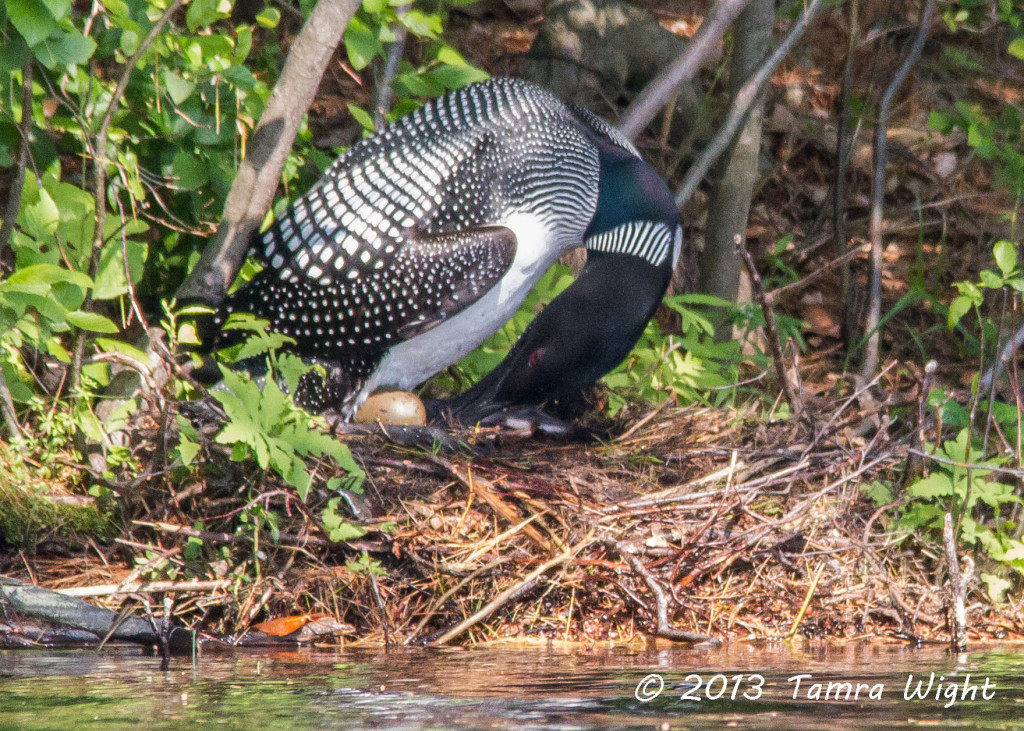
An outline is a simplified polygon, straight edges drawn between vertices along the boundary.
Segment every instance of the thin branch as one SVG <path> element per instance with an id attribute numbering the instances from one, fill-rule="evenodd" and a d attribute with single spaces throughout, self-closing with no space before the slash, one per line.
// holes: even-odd
<path id="1" fill-rule="evenodd" d="M 851 0 L 849 14 L 849 33 L 847 51 L 843 74 L 836 144 L 836 165 L 833 204 L 834 232 L 838 254 L 842 257 L 848 252 L 848 239 L 846 215 L 846 176 L 854 139 L 850 129 L 850 116 L 852 93 L 852 67 L 858 32 L 858 20 L 859 0 Z M 854 321 L 851 297 L 851 269 L 848 261 L 843 264 L 841 272 L 841 301 L 843 305 L 843 330 L 845 338 L 850 338 L 852 334 L 850 326 Z"/>
<path id="2" fill-rule="evenodd" d="M 187 0 L 174 0 L 160 16 L 128 61 L 109 100 L 107 107 L 91 143 L 93 159 L 91 190 L 94 202 L 94 223 L 90 261 L 88 275 L 94 279 L 99 266 L 100 256 L 104 243 L 104 232 L 106 220 L 107 155 L 108 135 L 110 124 L 130 81 L 131 74 L 169 19 L 184 5 Z M 86 339 L 86 331 L 80 331 L 75 341 L 70 374 L 69 387 L 72 393 L 77 389 Z M 94 294 L 91 289 L 87 294 L 81 309 L 90 310 Z"/>
<path id="3" fill-rule="evenodd" d="M 20 140 L 18 161 L 14 177 L 10 183 L 9 198 L 0 228 L 0 273 L 13 271 L 15 260 L 13 249 L 10 242 L 14 227 L 19 213 L 24 183 L 30 152 L 30 138 L 33 121 L 32 108 L 32 88 L 33 68 L 32 61 L 28 60 L 22 70 L 22 115 L 18 128 Z"/>
<path id="4" fill-rule="evenodd" d="M 804 404 L 799 394 L 794 388 L 787 375 L 778 331 L 775 318 L 772 298 L 765 293 L 762 281 L 752 257 L 747 249 L 742 244 L 742 238 L 737 234 L 736 239 L 737 249 L 743 260 L 750 278 L 755 302 L 761 307 L 764 316 L 768 342 L 772 353 L 778 378 L 782 386 L 784 396 L 793 414 L 798 416 L 804 412 Z"/>
<path id="5" fill-rule="evenodd" d="M 936 9 L 936 0 L 927 0 L 916 37 L 907 56 L 883 94 L 877 113 L 874 140 L 874 171 L 872 183 L 872 198 L 869 229 L 872 248 L 868 314 L 865 323 L 864 331 L 867 335 L 864 357 L 860 372 L 862 378 L 869 380 L 878 366 L 880 337 L 882 253 L 882 228 L 884 187 L 887 161 L 887 134 L 889 110 L 898 91 L 921 54 Z"/>
<path id="6" fill-rule="evenodd" d="M 750 0 L 718 0 L 705 17 L 701 25 L 688 43 L 686 50 L 643 89 L 624 112 L 618 126 L 619 130 L 628 138 L 632 140 L 655 118 L 661 109 L 673 99 L 679 87 L 693 79 L 707 55 L 746 6 Z"/>
<path id="7" fill-rule="evenodd" d="M 393 90 L 391 85 L 405 50 L 405 43 L 407 35 L 407 30 L 403 25 L 395 30 L 395 39 L 390 46 L 385 64 L 375 83 L 376 89 L 376 98 L 374 110 L 374 121 L 377 130 L 381 130 L 386 124 L 386 116 L 391 110 L 393 98 Z"/>
<path id="8" fill-rule="evenodd" d="M 675 197 L 676 204 L 679 208 L 691 197 L 711 166 L 729 146 L 736 135 L 743 125 L 752 106 L 776 69 L 802 35 L 821 7 L 823 0 L 811 0 L 800 19 L 793 26 L 789 33 L 756 74 L 745 83 L 736 95 L 722 128 L 691 166 Z"/>

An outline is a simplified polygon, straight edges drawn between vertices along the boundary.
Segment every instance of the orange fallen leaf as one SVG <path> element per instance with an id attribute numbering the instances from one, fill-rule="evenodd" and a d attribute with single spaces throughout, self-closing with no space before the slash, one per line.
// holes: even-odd
<path id="1" fill-rule="evenodd" d="M 328 616 L 326 613 L 314 613 L 310 614 L 303 614 L 277 618 L 260 623 L 254 625 L 254 628 L 270 636 L 285 636 L 290 635 L 298 631 L 309 622 L 322 619 Z"/>

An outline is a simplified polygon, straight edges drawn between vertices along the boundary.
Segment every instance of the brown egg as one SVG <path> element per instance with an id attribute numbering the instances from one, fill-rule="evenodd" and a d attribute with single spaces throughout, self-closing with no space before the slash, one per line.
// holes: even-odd
<path id="1" fill-rule="evenodd" d="M 380 422 L 385 425 L 406 425 L 421 426 L 426 424 L 426 410 L 421 400 L 414 394 L 409 391 L 379 391 L 371 395 L 359 408 L 354 418 L 355 423 L 367 424 Z"/>

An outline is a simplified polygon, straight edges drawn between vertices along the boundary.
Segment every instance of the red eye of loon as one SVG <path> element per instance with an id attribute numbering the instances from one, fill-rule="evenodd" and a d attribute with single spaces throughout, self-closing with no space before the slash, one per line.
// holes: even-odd
<path id="1" fill-rule="evenodd" d="M 535 366 L 540 362 L 541 351 L 537 350 L 532 353 L 529 358 L 529 366 Z"/>

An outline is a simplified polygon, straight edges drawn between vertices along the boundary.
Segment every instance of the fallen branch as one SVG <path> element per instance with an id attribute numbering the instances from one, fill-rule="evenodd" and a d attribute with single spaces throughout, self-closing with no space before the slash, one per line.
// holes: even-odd
<path id="1" fill-rule="evenodd" d="M 721 640 L 705 635 L 676 629 L 672 627 L 668 617 L 668 608 L 669 596 L 654 576 L 643 564 L 639 557 L 621 546 L 617 541 L 610 539 L 605 541 L 605 545 L 613 549 L 621 556 L 626 558 L 634 572 L 643 578 L 648 588 L 654 596 L 656 606 L 654 614 L 656 618 L 655 636 L 679 642 L 721 644 Z M 642 608 L 649 610 L 646 605 L 641 604 Z"/>
<path id="2" fill-rule="evenodd" d="M 136 582 L 124 584 L 106 584 L 55 590 L 65 596 L 82 598 L 87 597 L 113 596 L 122 594 L 145 593 L 194 592 L 205 592 L 223 590 L 229 588 L 232 584 L 232 580 L 225 579 L 221 580 L 197 581 L 159 581 L 140 583 Z"/>

